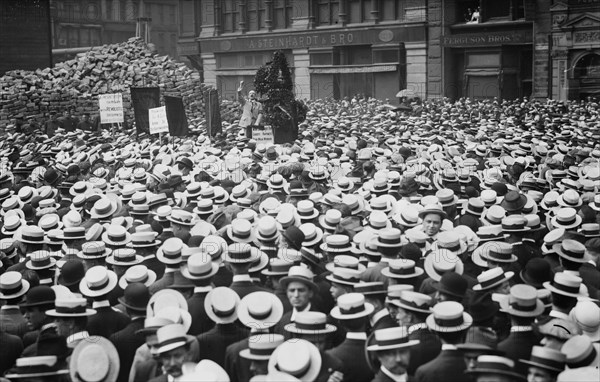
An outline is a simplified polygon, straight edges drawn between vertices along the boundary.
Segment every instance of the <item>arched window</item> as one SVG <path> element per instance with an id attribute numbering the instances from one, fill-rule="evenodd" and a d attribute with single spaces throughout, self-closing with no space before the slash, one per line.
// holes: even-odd
<path id="1" fill-rule="evenodd" d="M 600 78 L 600 54 L 588 54 L 579 59 L 575 66 L 574 71 L 574 78 Z"/>

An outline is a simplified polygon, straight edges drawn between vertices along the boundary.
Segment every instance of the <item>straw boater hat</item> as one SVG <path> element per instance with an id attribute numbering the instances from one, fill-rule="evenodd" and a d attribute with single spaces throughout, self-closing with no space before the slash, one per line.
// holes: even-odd
<path id="1" fill-rule="evenodd" d="M 554 373 L 559 373 L 565 369 L 566 361 L 566 355 L 558 350 L 546 347 L 538 346 L 533 346 L 530 359 L 528 360 L 520 359 L 521 363 L 539 368 L 550 371 Z"/>
<path id="2" fill-rule="evenodd" d="M 445 301 L 437 304 L 433 307 L 433 312 L 426 318 L 426 323 L 430 330 L 437 332 L 456 332 L 468 329 L 471 325 L 473 321 L 472 317 L 468 313 L 464 312 L 464 308 L 462 304 L 454 301 Z"/>
<path id="3" fill-rule="evenodd" d="M 277 324 L 283 315 L 284 311 L 283 305 L 280 299 L 272 293 L 259 291 L 246 295 L 240 302 L 237 308 L 237 316 L 241 323 L 248 327 L 263 329 L 269 328 Z"/>
<path id="4" fill-rule="evenodd" d="M 55 301 L 55 308 L 47 311 L 46 310 L 45 314 L 52 317 L 72 318 L 79 317 L 83 317 L 90 316 L 96 314 L 96 310 L 87 308 L 87 302 L 85 298 L 74 295 L 63 297 L 58 297 Z"/>
<path id="5" fill-rule="evenodd" d="M 11 380 L 19 380 L 23 379 L 32 380 L 44 379 L 44 377 L 63 375 L 69 374 L 69 370 L 66 364 L 62 362 L 56 355 L 46 355 L 44 356 L 34 356 L 19 358 L 15 361 L 15 367 L 7 371 L 5 377 Z"/>
<path id="6" fill-rule="evenodd" d="M 213 262 L 211 256 L 201 251 L 191 255 L 187 260 L 187 263 L 182 265 L 180 269 L 183 276 L 188 279 L 193 280 L 203 280 L 208 279 L 215 275 L 219 271 L 219 266 L 217 263 Z"/>
<path id="7" fill-rule="evenodd" d="M 389 303 L 404 310 L 415 311 L 415 312 L 431 314 L 431 308 L 432 300 L 431 296 L 430 296 L 412 291 L 406 290 L 400 292 L 400 295 L 398 299 L 392 299 Z"/>
<path id="8" fill-rule="evenodd" d="M 169 324 L 158 329 L 156 333 L 157 338 L 157 342 L 156 346 L 152 348 L 152 353 L 155 355 L 159 355 L 184 346 L 189 345 L 193 341 L 193 337 L 186 334 L 186 330 L 184 326 L 180 324 Z"/>
<path id="9" fill-rule="evenodd" d="M 475 368 L 464 371 L 469 375 L 489 374 L 507 376 L 511 378 L 511 381 L 519 382 L 520 381 L 526 381 L 526 378 L 514 371 L 514 361 L 508 358 L 494 355 L 482 355 L 477 358 L 477 365 Z"/>
<path id="10" fill-rule="evenodd" d="M 543 285 L 545 289 L 550 290 L 550 292 L 573 298 L 586 297 L 585 287 L 582 283 L 582 279 L 575 275 L 565 272 L 556 272 L 552 282 L 544 282 Z"/>
<path id="11" fill-rule="evenodd" d="M 248 341 L 249 347 L 240 351 L 239 355 L 244 359 L 260 361 L 268 361 L 276 348 L 284 342 L 284 336 L 280 334 L 272 334 L 268 335 L 260 335 L 250 336 Z"/>
<path id="12" fill-rule="evenodd" d="M 56 265 L 56 259 L 54 259 L 49 251 L 39 250 L 41 251 L 35 251 L 29 256 L 29 260 L 26 262 L 26 266 L 28 269 L 37 270 L 50 269 Z"/>
<path id="13" fill-rule="evenodd" d="M 187 247 L 182 240 L 176 237 L 171 237 L 164 241 L 161 247 L 157 250 L 156 257 L 161 263 L 169 265 L 178 265 L 183 262 L 182 251 Z"/>
<path id="14" fill-rule="evenodd" d="M 379 329 L 374 332 L 375 343 L 373 345 L 366 347 L 367 351 L 377 352 L 378 351 L 384 351 L 398 349 L 410 348 L 419 344 L 421 340 L 409 340 L 408 331 L 407 327 L 393 327 L 391 328 Z"/>
<path id="15" fill-rule="evenodd" d="M 95 266 L 87 270 L 85 277 L 80 282 L 79 289 L 84 296 L 89 297 L 96 297 L 105 295 L 111 292 L 118 284 L 118 276 L 112 271 L 103 266 Z"/>
<path id="16" fill-rule="evenodd" d="M 107 339 L 100 336 L 94 336 L 86 340 L 80 341 L 75 348 L 70 358 L 69 372 L 73 382 L 86 382 L 90 381 L 105 382 L 115 381 L 119 373 L 120 363 L 119 355 L 114 345 Z"/>
<path id="17" fill-rule="evenodd" d="M 459 235 L 452 231 L 441 231 L 437 236 L 436 241 L 432 244 L 431 249 L 433 251 L 440 249 L 445 249 L 453 252 L 458 255 L 465 253 L 468 249 L 468 245 L 464 241 L 460 239 Z"/>
<path id="18" fill-rule="evenodd" d="M 156 281 L 157 277 L 156 273 L 145 266 L 146 265 L 134 265 L 128 268 L 123 275 L 119 280 L 119 284 L 120 288 L 124 290 L 129 284 L 134 283 L 142 283 L 148 287 Z"/>
<path id="19" fill-rule="evenodd" d="M 518 284 L 511 287 L 509 295 L 500 301 L 501 311 L 513 316 L 524 317 L 537 317 L 543 312 L 545 308 L 543 303 L 538 298 L 537 290 L 531 286 L 523 284 Z"/>
<path id="20" fill-rule="evenodd" d="M 553 245 L 553 250 L 561 257 L 570 261 L 578 263 L 584 263 L 588 261 L 583 257 L 587 248 L 584 247 L 586 246 L 575 240 L 570 239 L 566 239 L 558 243 Z"/>
<path id="21" fill-rule="evenodd" d="M 507 243 L 497 241 L 499 242 L 487 242 L 489 243 L 481 253 L 481 258 L 486 261 L 492 261 L 498 263 L 511 263 L 517 261 L 517 256 L 513 254 L 513 249 L 512 245 Z"/>
<path id="22" fill-rule="evenodd" d="M 308 286 L 315 293 L 319 291 L 318 285 L 313 281 L 314 275 L 308 268 L 301 266 L 292 266 L 289 270 L 287 275 L 280 280 L 280 284 L 285 291 L 290 282 L 300 282 Z"/>
<path id="23" fill-rule="evenodd" d="M 24 295 L 29 291 L 30 285 L 28 281 L 23 279 L 22 273 L 14 271 L 10 271 L 0 275 L 0 299 L 7 300 L 18 298 Z"/>
<path id="24" fill-rule="evenodd" d="M 358 259 L 356 257 L 349 255 L 339 255 L 335 256 L 332 262 L 326 264 L 326 269 L 331 272 L 336 268 L 343 268 L 354 269 L 363 272 L 366 270 L 366 266 L 360 264 Z"/>
<path id="25" fill-rule="evenodd" d="M 106 248 L 105 243 L 100 241 L 90 241 L 83 243 L 81 247 L 83 249 L 77 253 L 77 257 L 84 260 L 91 260 L 98 259 L 106 257 L 111 253 L 110 249 Z"/>
<path id="26" fill-rule="evenodd" d="M 285 342 L 276 348 L 269 360 L 268 368 L 269 372 L 273 372 L 280 371 L 291 375 L 303 382 L 313 382 L 319 374 L 321 367 L 322 361 L 320 353 L 317 347 L 308 341 L 301 339 L 293 339 Z"/>
<path id="27" fill-rule="evenodd" d="M 247 220 L 243 219 L 234 219 L 231 223 L 227 228 L 226 233 L 229 238 L 236 243 L 249 243 L 253 242 L 256 238 L 256 234 L 252 227 L 251 223 Z"/>
<path id="28" fill-rule="evenodd" d="M 413 278 L 421 276 L 425 271 L 421 268 L 416 266 L 415 262 L 413 260 L 401 259 L 393 259 L 388 262 L 388 267 L 386 267 L 381 270 L 381 274 L 386 277 L 390 278 L 399 279 L 406 279 Z"/>
<path id="29" fill-rule="evenodd" d="M 143 261 L 143 257 L 141 255 L 137 255 L 135 249 L 131 248 L 118 248 L 113 251 L 106 259 L 106 263 L 116 266 L 130 267 L 139 264 Z"/>
<path id="30" fill-rule="evenodd" d="M 212 321 L 218 324 L 225 324 L 232 323 L 238 319 L 237 310 L 240 303 L 240 298 L 236 292 L 229 288 L 225 287 L 218 287 L 213 289 L 206 295 L 204 303 L 205 312 Z"/>
<path id="31" fill-rule="evenodd" d="M 359 293 L 348 293 L 338 297 L 336 306 L 330 312 L 331 317 L 338 320 L 350 320 L 368 316 L 375 310 L 372 304 L 365 302 L 365 296 Z"/>
<path id="32" fill-rule="evenodd" d="M 425 259 L 424 264 L 424 270 L 431 279 L 438 281 L 441 279 L 442 275 L 448 272 L 454 272 L 458 274 L 463 274 L 464 268 L 464 264 L 458 255 L 451 250 L 443 249 L 437 249 L 439 250 L 430 252 Z"/>
<path id="33" fill-rule="evenodd" d="M 509 272 L 505 272 L 499 267 L 487 270 L 483 272 L 477 276 L 478 285 L 473 286 L 473 290 L 479 291 L 484 290 L 488 290 L 500 285 L 504 282 L 510 280 L 514 276 L 514 272 L 510 271 Z"/>

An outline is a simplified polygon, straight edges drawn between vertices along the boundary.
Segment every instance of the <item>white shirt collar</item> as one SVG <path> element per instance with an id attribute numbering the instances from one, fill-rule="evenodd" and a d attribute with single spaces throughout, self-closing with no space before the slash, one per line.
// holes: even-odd
<path id="1" fill-rule="evenodd" d="M 110 307 L 110 302 L 107 300 L 103 300 L 101 301 L 94 301 L 92 304 L 92 308 L 95 309 L 105 307 Z"/>
<path id="2" fill-rule="evenodd" d="M 173 268 L 165 267 L 165 272 L 164 270 L 165 275 L 167 273 L 174 273 L 180 269 L 178 268 Z"/>
<path id="3" fill-rule="evenodd" d="M 384 258 L 386 257 L 381 257 L 380 261 L 378 262 L 381 263 L 386 263 L 386 264 L 390 262 L 390 260 L 391 260 L 393 259 Z"/>
<path id="4" fill-rule="evenodd" d="M 420 329 L 428 329 L 428 327 L 426 323 L 419 323 L 413 325 L 408 328 L 408 333 L 410 334 Z"/>
<path id="5" fill-rule="evenodd" d="M 597 263 L 593 260 L 588 260 L 588 263 L 593 265 L 595 268 L 597 265 Z"/>
<path id="6" fill-rule="evenodd" d="M 296 308 L 297 307 L 293 307 L 291 318 L 292 323 L 295 319 L 296 314 L 299 312 Z M 309 304 L 300 312 L 305 312 L 310 310 L 311 306 L 311 305 L 310 301 Z"/>
<path id="7" fill-rule="evenodd" d="M 394 374 L 387 369 L 383 366 L 381 366 L 381 371 L 395 382 L 406 382 L 407 380 L 407 374 L 398 375 Z"/>
<path id="8" fill-rule="evenodd" d="M 56 328 L 56 324 L 52 322 L 53 323 L 49 323 L 44 325 L 40 328 L 40 332 L 42 332 L 48 329 L 52 328 Z"/>
<path id="9" fill-rule="evenodd" d="M 579 271 L 567 270 L 563 270 L 564 273 L 573 274 L 571 275 L 579 276 Z"/>
<path id="10" fill-rule="evenodd" d="M 237 282 L 248 281 L 252 282 L 252 280 L 249 274 L 242 274 L 238 275 L 233 275 L 233 282 Z"/>
<path id="11" fill-rule="evenodd" d="M 365 332 L 347 332 L 346 335 L 346 339 L 366 340 L 367 340 L 367 336 Z"/>
<path id="12" fill-rule="evenodd" d="M 376 266 L 376 265 L 380 263 L 378 262 L 368 262 L 367 267 L 367 268 L 371 268 Z"/>
<path id="13" fill-rule="evenodd" d="M 74 342 L 89 338 L 90 336 L 88 332 L 89 331 L 84 331 L 76 333 L 75 333 L 67 337 L 66 342 L 67 340 L 67 344 L 71 344 Z"/>
<path id="14" fill-rule="evenodd" d="M 0 306 L 0 310 L 10 310 L 15 309 L 20 310 L 20 307 L 15 305 L 5 305 L 1 307 Z"/>
<path id="15" fill-rule="evenodd" d="M 388 308 L 384 308 L 379 311 L 373 314 L 372 318 L 371 316 L 370 322 L 371 326 L 374 326 L 376 323 L 387 315 L 389 315 L 389 311 L 386 309 Z"/>
<path id="16" fill-rule="evenodd" d="M 195 287 L 193 292 L 196 293 L 207 293 L 211 291 L 213 289 L 212 286 L 203 286 L 199 287 Z"/>
<path id="17" fill-rule="evenodd" d="M 520 332 L 533 331 L 532 326 L 511 326 L 510 331 L 511 332 Z"/>
<path id="18" fill-rule="evenodd" d="M 568 314 L 552 309 L 549 314 L 550 317 L 559 318 L 567 320 L 571 320 L 571 319 Z"/>
<path id="19" fill-rule="evenodd" d="M 457 350 L 457 347 L 455 345 L 449 344 L 442 344 L 441 349 L 442 350 Z"/>

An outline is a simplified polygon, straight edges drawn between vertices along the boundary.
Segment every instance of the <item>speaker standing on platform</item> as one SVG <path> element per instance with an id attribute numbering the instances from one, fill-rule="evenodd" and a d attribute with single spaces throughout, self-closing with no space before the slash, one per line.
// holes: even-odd
<path id="1" fill-rule="evenodd" d="M 262 113 L 263 107 L 261 103 L 256 99 L 256 92 L 253 90 L 249 90 L 247 98 L 243 97 L 241 93 L 243 88 L 244 81 L 240 81 L 240 84 L 237 90 L 238 99 L 242 106 L 242 115 L 239 122 L 239 126 L 246 129 L 246 137 L 251 137 L 251 130 L 252 126 L 256 125 L 260 125 L 262 118 Z"/>

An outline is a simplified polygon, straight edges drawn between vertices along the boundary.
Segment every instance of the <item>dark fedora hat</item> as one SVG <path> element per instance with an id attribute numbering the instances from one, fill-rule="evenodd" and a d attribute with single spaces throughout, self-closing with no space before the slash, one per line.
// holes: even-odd
<path id="1" fill-rule="evenodd" d="M 71 286 L 77 284 L 85 277 L 85 271 L 84 266 L 82 261 L 78 260 L 69 260 L 65 262 L 60 271 L 60 274 L 58 278 L 58 285 Z"/>
<path id="2" fill-rule="evenodd" d="M 71 354 L 72 350 L 68 348 L 66 341 L 66 337 L 58 335 L 57 333 L 51 330 L 47 330 L 41 332 L 38 338 L 37 343 L 37 356 L 56 356 L 60 360 L 64 360 Z"/>
<path id="3" fill-rule="evenodd" d="M 533 258 L 528 261 L 523 270 L 521 270 L 520 275 L 521 279 L 527 284 L 539 289 L 543 288 L 543 283 L 552 281 L 553 277 L 553 272 L 550 263 L 546 260 L 542 258 Z"/>
<path id="4" fill-rule="evenodd" d="M 455 272 L 445 272 L 442 276 L 439 282 L 437 282 L 432 286 L 439 292 L 463 299 L 468 288 L 468 283 L 466 279 L 462 276 Z"/>
<path id="5" fill-rule="evenodd" d="M 41 306 L 50 305 L 54 306 L 54 302 L 56 297 L 55 291 L 49 286 L 45 285 L 39 285 L 30 289 L 27 293 L 24 302 L 20 304 L 21 308 L 25 308 L 37 306 Z"/>
<path id="6" fill-rule="evenodd" d="M 294 249 L 299 250 L 301 249 L 303 241 L 305 240 L 305 236 L 302 230 L 295 226 L 296 225 L 291 225 L 284 231 L 283 236 L 290 242 Z"/>
<path id="7" fill-rule="evenodd" d="M 142 283 L 135 282 L 127 285 L 127 287 L 125 288 L 123 297 L 118 298 L 118 300 L 122 305 L 131 310 L 145 312 L 150 298 L 150 294 L 147 286 Z"/>
<path id="8" fill-rule="evenodd" d="M 54 186 L 58 182 L 60 178 L 60 174 L 53 168 L 49 168 L 45 171 L 44 176 L 44 181 L 49 185 Z"/>
<path id="9" fill-rule="evenodd" d="M 527 202 L 527 197 L 523 194 L 517 191 L 509 191 L 504 197 L 504 198 L 500 205 L 507 211 L 510 212 L 521 211 Z"/>

